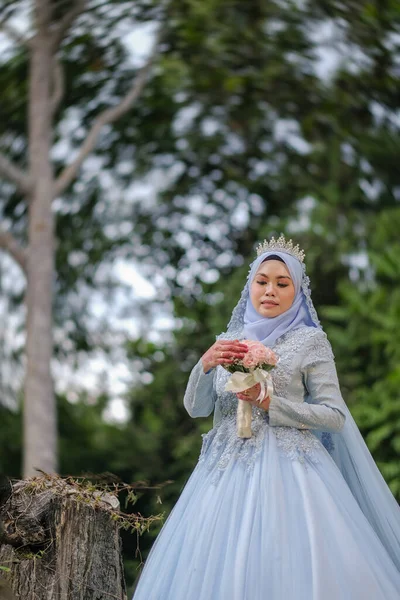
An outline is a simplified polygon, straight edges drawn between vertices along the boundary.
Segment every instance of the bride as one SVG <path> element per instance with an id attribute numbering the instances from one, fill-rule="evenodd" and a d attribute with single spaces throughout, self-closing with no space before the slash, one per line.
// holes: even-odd
<path id="1" fill-rule="evenodd" d="M 204 438 L 199 461 L 152 549 L 134 595 L 136 600 L 395 600 L 400 594 L 400 510 L 376 466 L 341 395 L 331 347 L 321 327 L 312 301 L 304 263 L 304 252 L 281 236 L 261 245 L 227 329 L 205 353 L 190 375 L 184 401 L 187 410 L 192 417 L 208 416 L 214 410 L 214 427 Z M 245 357 L 247 340 L 259 340 L 273 350 L 280 360 L 271 373 L 274 391 L 267 398 L 258 384 L 238 395 L 223 391 L 229 374 L 221 365 Z M 252 438 L 240 439 L 236 432 L 236 412 L 238 397 L 252 405 Z"/>

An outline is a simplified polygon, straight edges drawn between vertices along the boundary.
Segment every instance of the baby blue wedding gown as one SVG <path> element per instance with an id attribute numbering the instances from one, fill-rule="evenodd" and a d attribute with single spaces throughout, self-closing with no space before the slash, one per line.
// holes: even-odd
<path id="1" fill-rule="evenodd" d="M 229 374 L 220 366 L 208 375 L 203 374 L 201 362 L 192 370 L 184 400 L 186 408 L 192 417 L 208 416 L 214 409 L 214 428 L 205 435 L 199 461 L 151 551 L 136 589 L 134 600 L 396 600 L 400 598 L 400 510 L 376 468 L 341 396 L 330 346 L 321 328 L 301 327 L 286 334 L 277 340 L 274 349 L 280 359 L 273 372 L 274 393 L 268 413 L 253 407 L 253 437 L 247 440 L 239 439 L 236 433 L 236 396 L 223 390 Z"/>

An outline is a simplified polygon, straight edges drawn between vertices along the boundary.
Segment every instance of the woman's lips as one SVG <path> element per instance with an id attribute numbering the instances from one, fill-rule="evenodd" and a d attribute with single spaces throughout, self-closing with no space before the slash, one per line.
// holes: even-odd
<path id="1" fill-rule="evenodd" d="M 274 302 L 270 301 L 266 301 L 262 302 L 263 305 L 268 306 L 277 306 L 278 304 Z"/>

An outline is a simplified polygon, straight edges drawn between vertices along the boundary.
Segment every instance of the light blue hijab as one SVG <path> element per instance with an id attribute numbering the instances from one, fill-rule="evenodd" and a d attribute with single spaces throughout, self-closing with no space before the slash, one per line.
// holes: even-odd
<path id="1" fill-rule="evenodd" d="M 245 338 L 261 341 L 266 346 L 272 346 L 276 340 L 286 333 L 291 330 L 297 329 L 302 326 L 320 327 L 312 318 L 310 312 L 302 286 L 303 280 L 303 270 L 302 265 L 299 260 L 291 255 L 284 252 L 270 251 L 262 254 L 252 264 L 248 279 L 249 290 L 260 266 L 269 256 L 276 256 L 282 259 L 284 263 L 287 267 L 293 282 L 295 289 L 295 298 L 290 308 L 285 312 L 275 317 L 270 318 L 261 316 L 254 307 L 249 295 L 247 299 L 243 321 L 244 326 L 243 333 Z"/>

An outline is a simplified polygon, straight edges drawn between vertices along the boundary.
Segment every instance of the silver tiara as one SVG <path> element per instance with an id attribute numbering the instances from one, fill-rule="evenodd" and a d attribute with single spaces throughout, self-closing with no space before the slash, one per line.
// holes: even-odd
<path id="1" fill-rule="evenodd" d="M 265 252 L 274 251 L 279 251 L 284 252 L 291 255 L 297 259 L 301 262 L 303 262 L 305 257 L 305 252 L 299 248 L 299 245 L 294 246 L 291 239 L 287 241 L 282 234 L 276 241 L 273 236 L 270 241 L 265 240 L 257 246 L 257 255 L 259 256 Z"/>

